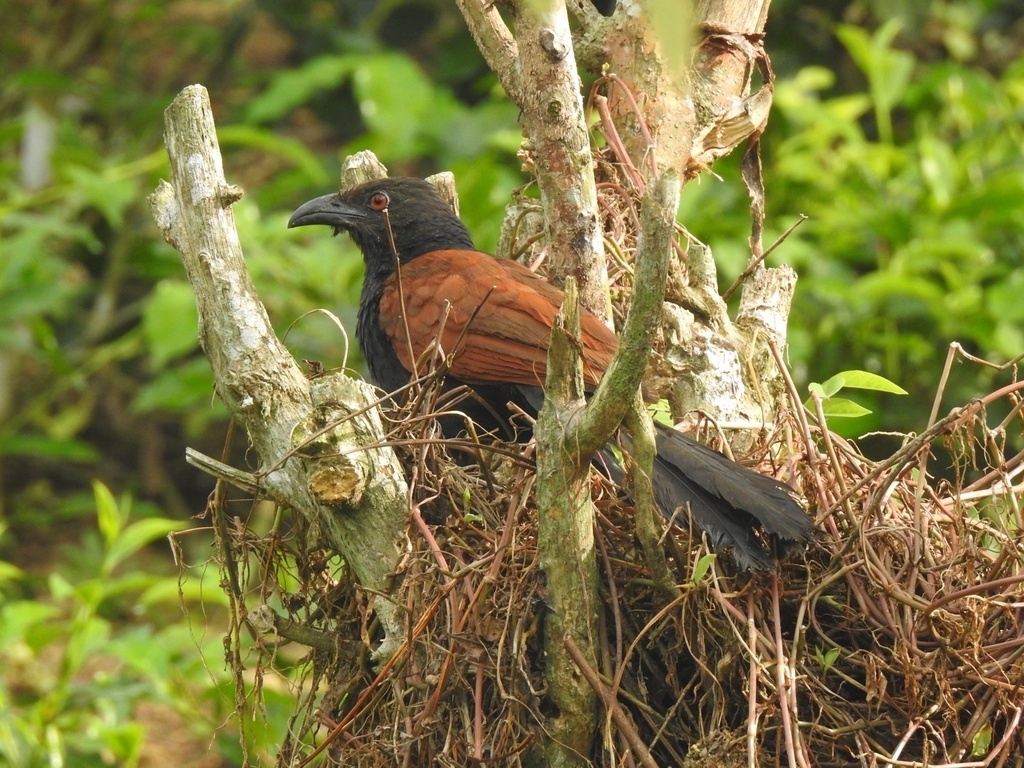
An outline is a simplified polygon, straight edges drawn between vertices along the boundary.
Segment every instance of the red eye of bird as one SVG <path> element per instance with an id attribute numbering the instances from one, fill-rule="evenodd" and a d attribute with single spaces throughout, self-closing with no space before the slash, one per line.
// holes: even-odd
<path id="1" fill-rule="evenodd" d="M 372 209 L 379 211 L 387 208 L 390 201 L 388 195 L 383 192 L 375 192 L 369 199 L 369 204 Z"/>

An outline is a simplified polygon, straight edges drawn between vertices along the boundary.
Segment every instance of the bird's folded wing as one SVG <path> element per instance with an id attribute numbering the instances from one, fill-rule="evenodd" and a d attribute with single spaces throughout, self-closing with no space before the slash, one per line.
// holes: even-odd
<path id="1" fill-rule="evenodd" d="M 413 358 L 417 359 L 436 341 L 451 359 L 449 373 L 467 384 L 501 383 L 534 386 L 543 384 L 551 329 L 564 294 L 522 265 L 471 251 L 446 250 L 427 253 L 403 265 L 399 274 L 391 276 L 385 284 L 380 303 L 381 324 L 405 368 L 413 371 Z M 594 386 L 608 366 L 618 339 L 594 316 L 586 312 L 581 319 L 581 342 L 584 358 L 584 376 L 588 386 Z"/>

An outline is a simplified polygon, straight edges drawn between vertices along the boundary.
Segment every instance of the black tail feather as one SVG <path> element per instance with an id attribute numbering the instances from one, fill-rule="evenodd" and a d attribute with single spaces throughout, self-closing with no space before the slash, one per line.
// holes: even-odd
<path id="1" fill-rule="evenodd" d="M 731 548 L 733 557 L 741 569 L 763 570 L 772 567 L 773 557 L 783 553 L 789 546 L 810 541 L 813 536 L 813 524 L 804 510 L 796 501 L 790 488 L 779 481 L 732 462 L 721 454 L 668 427 L 657 425 L 657 456 L 654 469 L 653 484 L 656 499 L 665 514 L 670 516 L 678 507 L 688 507 L 693 523 L 709 537 L 710 545 L 717 551 Z"/>

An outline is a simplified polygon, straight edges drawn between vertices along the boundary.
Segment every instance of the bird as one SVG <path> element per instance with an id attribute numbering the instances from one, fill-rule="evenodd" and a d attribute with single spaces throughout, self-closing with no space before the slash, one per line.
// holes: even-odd
<path id="1" fill-rule="evenodd" d="M 616 0 L 591 0 L 592 3 L 597 11 L 605 17 L 611 17 L 614 13 L 616 6 Z"/>
<path id="2" fill-rule="evenodd" d="M 361 252 L 366 266 L 357 316 L 356 334 L 373 382 L 386 392 L 396 392 L 409 383 L 421 355 L 438 341 L 447 356 L 445 387 L 469 386 L 476 398 L 459 409 L 480 424 L 523 439 L 510 420 L 517 409 L 535 417 L 542 405 L 550 332 L 564 297 L 561 290 L 520 263 L 478 251 L 466 226 L 431 184 L 415 177 L 389 177 L 362 183 L 306 202 L 292 213 L 287 227 L 326 225 L 337 235 L 346 231 Z M 728 551 L 741 571 L 763 571 L 775 568 L 779 557 L 813 539 L 814 525 L 790 486 L 735 462 L 673 428 L 656 423 L 656 456 L 652 477 L 655 499 L 663 514 L 671 520 L 682 507 L 716 552 Z M 618 338 L 596 315 L 581 311 L 580 343 L 585 387 L 592 392 L 609 366 Z M 456 418 L 441 422 L 445 437 L 454 437 L 464 423 Z"/>

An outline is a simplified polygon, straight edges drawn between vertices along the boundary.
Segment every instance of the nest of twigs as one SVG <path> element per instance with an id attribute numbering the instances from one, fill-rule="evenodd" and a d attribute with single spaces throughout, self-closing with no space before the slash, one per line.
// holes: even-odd
<path id="1" fill-rule="evenodd" d="M 851 444 L 818 425 L 799 402 L 789 402 L 749 462 L 791 484 L 807 499 L 821 531 L 818 542 L 773 573 L 754 577 L 734 572 L 727 557 L 709 563 L 704 542 L 680 525 L 666 527 L 663 541 L 681 593 L 672 601 L 655 587 L 633 530 L 632 510 L 619 487 L 593 473 L 602 608 L 597 668 L 580 663 L 603 703 L 592 764 L 603 766 L 666 765 L 1023 765 L 1021 726 L 1024 672 L 1024 523 L 1014 482 L 1024 456 L 1006 449 L 1007 431 L 1019 443 L 1022 421 L 1016 384 L 949 415 L 883 462 L 869 461 Z M 220 530 L 229 567 L 260 563 L 258 603 L 274 595 L 290 620 L 334 640 L 307 653 L 297 684 L 299 704 L 279 754 L 279 766 L 303 766 L 317 747 L 315 760 L 346 766 L 517 765 L 526 760 L 544 718 L 541 640 L 547 607 L 538 551 L 530 450 L 488 451 L 483 463 L 459 461 L 462 451 L 447 451 L 431 414 L 454 404 L 438 402 L 436 390 L 416 393 L 389 415 L 390 437 L 407 460 L 412 508 L 392 599 L 404 607 L 409 651 L 378 668 L 370 658 L 379 634 L 372 609 L 374 597 L 357 588 L 333 553 L 318 549 L 315 535 L 298 519 L 288 535 L 259 539 L 238 528 Z M 957 481 L 933 483 L 927 468 L 932 449 L 943 441 L 956 459 Z M 990 428 L 985 414 L 999 410 L 1009 416 Z M 278 650 L 266 648 L 262 663 L 270 668 Z"/>
<path id="2" fill-rule="evenodd" d="M 803 457 L 797 482 L 819 512 L 820 542 L 776 573 L 756 578 L 732 574 L 726 557 L 700 575 L 705 546 L 682 527 L 667 529 L 664 541 L 682 591 L 672 602 L 655 589 L 634 535 L 630 507 L 606 479 L 594 475 L 602 597 L 599 669 L 588 670 L 605 704 L 595 765 L 641 765 L 641 745 L 656 765 L 897 765 L 1019 765 L 1024 758 L 1020 724 L 1024 670 L 1024 552 L 1021 548 L 1021 514 L 1012 484 L 1024 454 L 976 470 L 971 485 L 929 484 L 922 469 L 934 441 L 942 440 L 973 461 L 992 438 L 981 402 L 957 411 L 883 463 L 868 462 L 851 444 L 791 416 L 781 453 Z M 245 541 L 249 552 L 258 547 L 267 574 L 290 572 L 292 586 L 274 585 L 292 619 L 342 639 L 334 648 L 310 651 L 298 709 L 278 765 L 300 766 L 312 743 L 328 743 L 320 758 L 344 766 L 519 764 L 534 740 L 542 715 L 541 634 L 547 605 L 537 557 L 532 472 L 527 459 L 493 461 L 489 473 L 455 461 L 439 447 L 428 421 L 412 436 L 403 417 L 393 422 L 412 468 L 414 507 L 405 535 L 406 552 L 395 597 L 405 607 L 411 651 L 396 664 L 376 669 L 369 659 L 377 634 L 370 602 L 325 552 L 307 551 L 301 525 L 284 539 Z M 442 509 L 451 511 L 441 525 L 426 523 Z"/>

